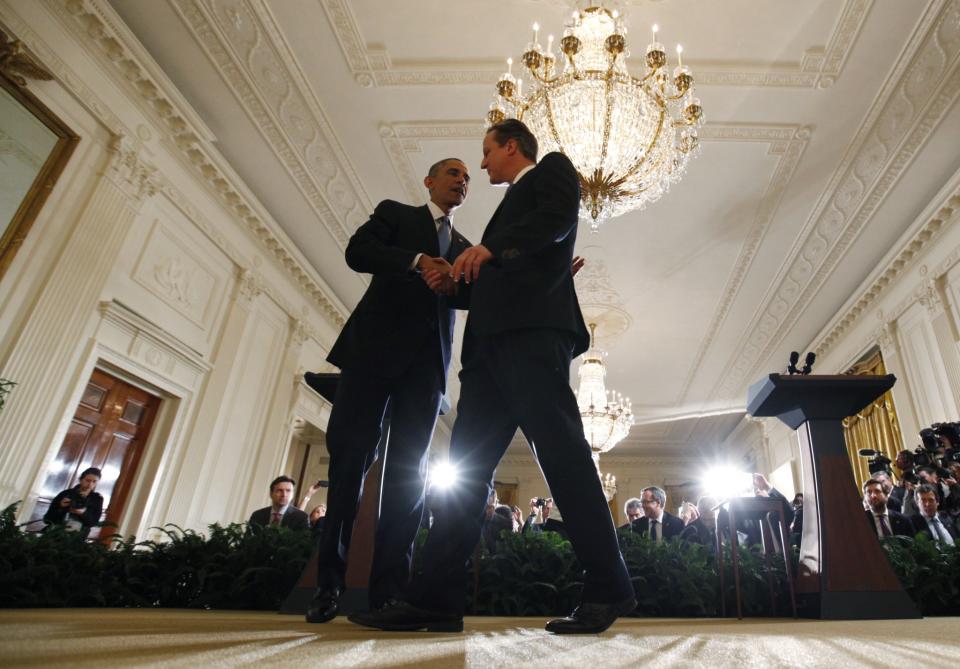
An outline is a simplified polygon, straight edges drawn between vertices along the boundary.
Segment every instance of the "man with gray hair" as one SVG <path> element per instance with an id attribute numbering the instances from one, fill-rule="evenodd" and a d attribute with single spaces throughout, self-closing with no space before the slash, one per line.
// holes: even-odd
<path id="1" fill-rule="evenodd" d="M 645 515 L 632 523 L 633 532 L 643 535 L 657 542 L 672 539 L 680 535 L 684 528 L 684 524 L 680 519 L 665 511 L 666 499 L 666 494 L 664 490 L 655 486 L 649 486 L 642 490 L 640 501 Z"/>
<path id="2" fill-rule="evenodd" d="M 641 500 L 635 497 L 632 497 L 625 502 L 624 509 L 624 513 L 627 519 L 626 523 L 618 528 L 618 530 L 630 530 L 633 522 L 639 519 L 643 516 L 643 510 Z"/>

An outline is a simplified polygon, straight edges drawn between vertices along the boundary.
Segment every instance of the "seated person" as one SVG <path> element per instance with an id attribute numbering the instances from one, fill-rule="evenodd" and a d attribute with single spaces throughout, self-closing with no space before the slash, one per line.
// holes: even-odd
<path id="1" fill-rule="evenodd" d="M 685 526 L 689 525 L 699 517 L 697 506 L 687 501 L 685 501 L 681 504 L 679 516 Z"/>
<path id="2" fill-rule="evenodd" d="M 639 519 L 643 516 L 643 510 L 640 498 L 633 497 L 627 500 L 624 506 L 624 513 L 627 519 L 626 523 L 618 528 L 618 530 L 631 530 L 633 522 Z"/>
<path id="3" fill-rule="evenodd" d="M 89 535 L 90 529 L 99 522 L 103 507 L 103 497 L 95 489 L 101 477 L 101 469 L 91 467 L 85 470 L 81 474 L 79 483 L 72 488 L 60 492 L 52 501 L 43 519 L 49 526 L 54 525 L 64 526 L 69 531 L 77 531 L 85 538 Z"/>
<path id="4" fill-rule="evenodd" d="M 894 536 L 914 536 L 915 532 L 913 525 L 905 516 L 887 508 L 887 496 L 882 483 L 875 479 L 869 479 L 863 485 L 865 516 L 867 521 L 875 531 L 879 538 Z"/>
<path id="5" fill-rule="evenodd" d="M 483 544 L 487 551 L 492 553 L 496 551 L 496 545 L 503 531 L 513 533 L 513 511 L 509 506 L 501 504 L 496 504 L 487 518 L 486 517 L 482 532 L 482 538 Z"/>
<path id="6" fill-rule="evenodd" d="M 684 528 L 683 521 L 665 511 L 666 495 L 664 490 L 654 485 L 641 490 L 641 504 L 645 515 L 632 523 L 633 532 L 646 536 L 658 542 L 669 540 L 679 536 Z"/>
<path id="7" fill-rule="evenodd" d="M 311 510 L 309 517 L 310 528 L 315 535 L 319 535 L 323 528 L 326 514 L 326 504 L 319 504 Z"/>
<path id="8" fill-rule="evenodd" d="M 939 503 L 935 488 L 927 483 L 917 487 L 916 494 L 920 509 L 919 513 L 909 518 L 916 532 L 927 532 L 940 547 L 947 546 L 955 546 L 958 538 L 958 532 L 954 522 L 947 514 L 939 511 Z"/>
<path id="9" fill-rule="evenodd" d="M 706 546 L 715 551 L 718 511 L 718 500 L 710 496 L 701 496 L 697 502 L 698 517 L 689 524 L 685 526 L 680 535 L 681 540 Z"/>
<path id="10" fill-rule="evenodd" d="M 259 509 L 252 513 L 248 522 L 252 525 L 277 525 L 291 529 L 304 530 L 309 529 L 309 519 L 306 513 L 291 504 L 294 493 L 294 480 L 286 476 L 280 476 L 273 480 L 270 485 L 271 506 Z"/>

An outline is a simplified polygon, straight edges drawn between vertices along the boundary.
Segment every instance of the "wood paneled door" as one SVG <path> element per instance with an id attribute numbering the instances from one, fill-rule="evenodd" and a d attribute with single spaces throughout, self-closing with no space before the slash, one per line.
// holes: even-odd
<path id="1" fill-rule="evenodd" d="M 34 520 L 42 518 L 54 496 L 61 491 L 77 484 L 82 471 L 89 467 L 99 467 L 103 474 L 96 489 L 104 498 L 104 509 L 101 521 L 119 523 L 141 460 L 146 442 L 161 399 L 96 368 L 86 386 L 56 458 L 51 463 L 39 492 L 37 505 L 32 516 Z M 116 531 L 112 528 L 93 528 L 89 537 L 105 539 Z"/>

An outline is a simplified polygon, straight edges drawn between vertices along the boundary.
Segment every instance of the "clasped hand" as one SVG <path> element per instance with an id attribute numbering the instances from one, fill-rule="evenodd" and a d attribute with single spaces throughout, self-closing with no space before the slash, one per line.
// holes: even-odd
<path id="1" fill-rule="evenodd" d="M 422 278 L 428 287 L 434 292 L 440 295 L 452 295 L 456 293 L 457 289 L 456 282 L 450 277 L 451 265 L 447 260 L 441 257 L 431 257 L 424 255 L 420 257 L 417 266 Z"/>

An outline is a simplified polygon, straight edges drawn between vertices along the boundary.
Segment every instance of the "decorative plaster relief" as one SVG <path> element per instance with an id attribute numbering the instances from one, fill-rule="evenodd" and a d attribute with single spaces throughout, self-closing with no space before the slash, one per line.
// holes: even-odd
<path id="1" fill-rule="evenodd" d="M 744 141 L 769 143 L 768 155 L 780 156 L 771 178 L 757 207 L 755 215 L 703 338 L 682 385 L 675 404 L 683 404 L 698 373 L 701 365 L 725 320 L 777 211 L 811 137 L 812 131 L 806 127 L 769 125 L 765 126 L 725 125 L 708 124 L 703 129 L 701 136 L 702 141 Z"/>
<path id="2" fill-rule="evenodd" d="M 758 365 L 769 357 L 787 334 L 909 165 L 915 155 L 960 95 L 960 1 L 950 0 L 943 3 L 931 3 L 935 10 L 926 14 L 918 30 L 922 38 L 910 40 L 906 52 L 895 66 L 857 136 L 814 209 L 795 248 L 756 316 L 746 329 L 746 337 L 724 369 L 711 393 L 711 398 L 735 396 L 758 372 Z"/>
<path id="3" fill-rule="evenodd" d="M 279 30 L 267 4 L 241 0 L 175 0 L 172 5 L 245 109 L 340 248 L 345 247 L 351 233 L 367 219 L 365 213 L 372 208 L 369 199 L 359 186 L 359 181 L 323 110 Z"/>
<path id="4" fill-rule="evenodd" d="M 153 225 L 137 263 L 132 272 L 131 278 L 156 296 L 172 309 L 202 329 L 208 329 L 219 297 L 223 290 L 221 280 L 209 270 L 202 256 L 198 255 L 161 221 L 157 220 Z"/>
<path id="5" fill-rule="evenodd" d="M 209 189 L 237 219 L 245 225 L 264 249 L 291 278 L 293 283 L 316 304 L 335 327 L 342 327 L 346 318 L 346 310 L 318 278 L 314 270 L 304 263 L 275 223 L 261 218 L 259 203 L 251 201 L 234 187 L 232 175 L 224 174 L 219 165 L 222 159 L 206 138 L 208 132 L 197 127 L 190 110 L 182 110 L 182 103 L 174 93 L 167 94 L 168 81 L 157 82 L 142 64 L 138 55 L 142 48 L 105 0 L 67 0 L 44 5 L 77 39 L 102 60 L 118 85 L 131 92 L 131 99 L 139 101 L 146 113 L 157 120 L 158 126 L 169 133 L 170 144 Z M 117 135 L 130 135 L 129 131 L 101 100 L 39 37 L 29 26 L 6 6 L 0 3 L 0 18 L 54 74 L 104 125 Z M 240 260 L 223 237 L 207 222 L 205 231 L 235 263 Z M 193 209 L 184 196 L 168 184 L 164 190 L 185 212 Z M 279 305 L 285 302 L 277 295 L 272 295 Z"/>
<path id="6" fill-rule="evenodd" d="M 698 85 L 776 87 L 828 88 L 836 82 L 869 13 L 874 0 L 847 0 L 841 9 L 839 17 L 824 47 L 811 47 L 806 50 L 799 61 L 776 67 L 762 63 L 757 63 L 745 69 L 731 69 L 723 63 L 711 61 L 689 63 L 695 72 Z M 461 70 L 441 62 L 412 66 L 394 65 L 387 51 L 367 47 L 347 0 L 323 0 L 323 6 L 347 64 L 357 83 L 363 87 L 425 85 L 486 85 L 492 88 L 502 73 L 502 62 L 498 60 L 480 70 Z M 549 0 L 554 4 L 570 5 L 569 0 Z"/>

